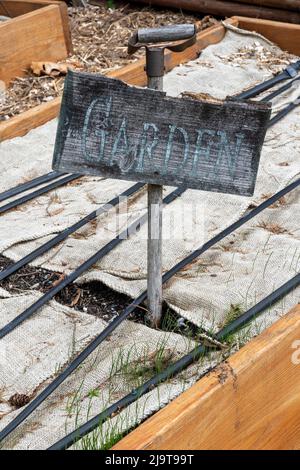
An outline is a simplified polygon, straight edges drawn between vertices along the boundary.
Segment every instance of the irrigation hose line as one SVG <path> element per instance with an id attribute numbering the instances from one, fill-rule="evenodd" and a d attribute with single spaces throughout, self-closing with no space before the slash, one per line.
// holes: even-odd
<path id="1" fill-rule="evenodd" d="M 115 238 L 108 243 L 59 283 L 42 296 L 34 303 L 10 322 L 0 329 L 0 340 L 12 331 L 24 321 L 26 320 L 64 288 L 76 279 L 106 255 L 119 244 L 140 225 L 140 226 L 146 222 L 147 214 L 145 214 Z M 259 212 L 263 210 L 278 199 L 292 190 L 300 184 L 300 178 L 279 192 L 233 224 L 216 236 L 210 241 L 203 245 L 205 251 L 233 231 L 240 227 L 240 223 L 249 220 L 248 217 L 252 218 L 258 209 L 261 208 Z M 177 272 L 196 258 L 203 253 L 203 246 L 200 249 L 195 251 L 169 271 L 162 277 L 169 275 L 168 279 Z M 181 187 L 169 194 L 164 200 L 164 205 L 168 204 L 185 192 L 186 188 Z"/>
<path id="2" fill-rule="evenodd" d="M 81 177 L 81 174 L 72 174 L 64 177 L 56 181 L 33 192 L 15 200 L 4 205 L 0 207 L 0 215 L 12 209 L 33 199 L 50 191 Z"/>
<path id="3" fill-rule="evenodd" d="M 67 238 L 76 231 L 99 216 L 109 211 L 113 207 L 119 204 L 121 197 L 129 197 L 140 190 L 145 185 L 142 183 L 137 183 L 105 204 L 89 214 L 71 226 L 61 232 L 56 236 L 27 255 L 4 270 L 0 272 L 0 281 L 4 280 L 24 266 L 31 262 Z"/>
<path id="4" fill-rule="evenodd" d="M 99 215 L 103 213 L 103 209 L 100 209 L 91 213 L 73 225 L 69 227 L 55 237 L 44 244 L 7 268 L 0 272 L 0 281 L 4 280 L 24 266 L 28 264 L 46 252 L 64 240 L 73 233 L 94 219 Z M 280 116 L 276 115 L 269 123 L 269 128 L 271 127 L 296 107 L 300 103 L 296 103 L 298 104 L 289 105 L 280 112 Z M 114 205 L 115 199 L 107 203 L 107 205 Z M 124 193 L 116 197 L 116 198 L 127 195 Z M 134 188 L 133 186 L 129 191 Z"/>
<path id="5" fill-rule="evenodd" d="M 26 320 L 64 288 L 72 282 L 73 282 L 86 271 L 105 256 L 113 249 L 127 238 L 146 222 L 148 215 L 146 213 L 124 230 L 115 238 L 108 243 L 70 274 L 58 284 L 43 295 L 34 303 L 0 330 L 0 340 L 12 331 L 24 321 Z M 187 188 L 182 187 L 175 190 L 163 199 L 163 203 L 166 205 L 170 203 L 180 196 Z"/>
<path id="6" fill-rule="evenodd" d="M 260 100 L 262 102 L 266 102 L 271 101 L 271 100 L 287 90 L 292 87 L 292 86 L 295 82 L 300 80 L 300 77 L 298 77 L 290 81 L 285 85 L 279 88 L 273 92 L 269 94 L 265 97 Z"/>
<path id="7" fill-rule="evenodd" d="M 147 296 L 147 291 L 145 291 L 137 298 L 117 317 L 73 360 L 61 374 L 57 377 L 30 403 L 0 432 L 0 442 L 4 439 L 30 415 L 51 393 L 55 391 L 60 384 L 64 382 L 69 375 L 111 334 L 140 304 L 146 300 Z M 198 257 L 224 238 L 232 233 L 265 209 L 296 188 L 300 185 L 300 178 L 289 185 L 258 206 L 247 214 L 218 234 L 176 265 L 163 275 L 163 283 L 167 282 L 171 277 L 183 268 L 188 265 Z"/>
<path id="8" fill-rule="evenodd" d="M 55 171 L 52 171 L 48 173 L 16 186 L 8 190 L 1 193 L 0 194 L 0 202 L 2 202 L 15 196 L 38 186 L 58 178 L 64 176 L 65 174 Z"/>
<path id="9" fill-rule="evenodd" d="M 60 375 L 17 416 L 13 421 L 0 432 L 0 442 L 26 419 L 70 374 L 93 352 L 95 348 L 103 342 L 115 329 L 120 323 L 128 317 L 131 312 L 147 298 L 147 291 L 145 291 L 126 308 L 117 318 L 113 320 L 103 332 L 96 338 L 89 345 L 67 368 L 64 372 Z M 163 275 L 163 283 L 170 279 L 174 274 L 187 265 L 215 244 L 231 233 L 236 230 L 249 220 L 254 217 L 263 210 L 294 189 L 300 184 L 300 178 L 277 193 L 250 212 L 218 234 L 200 248 L 192 253 L 187 257 L 176 265 Z M 99 252 L 87 261 L 94 262 L 93 259 Z M 118 238 L 109 243 L 113 249 L 113 244 Z M 65 280 L 59 285 L 65 287 Z M 44 298 L 44 303 L 48 301 L 45 295 Z M 86 261 L 81 267 L 86 266 Z M 134 223 L 135 228 L 138 226 Z M 38 305 L 38 308 L 42 305 Z"/>
<path id="10" fill-rule="evenodd" d="M 113 332 L 118 325 L 139 305 L 147 298 L 144 292 L 140 297 L 131 303 L 120 316 L 116 317 L 101 334 L 93 340 L 87 348 L 83 350 L 69 366 L 52 382 L 5 428 L 0 433 L 0 442 L 26 419 L 63 381 L 88 357 L 99 344 L 103 342 L 106 337 Z M 105 255 L 105 250 L 111 251 L 111 246 L 107 247 L 113 242 L 114 246 L 123 241 L 126 236 L 146 222 L 148 216 L 145 214 L 131 225 L 130 227 L 125 229 L 121 234 L 92 257 L 89 261 L 93 264 L 95 263 L 94 259 L 96 255 L 103 256 Z M 163 201 L 165 205 L 170 203 L 182 194 L 186 190 L 183 188 L 178 188 L 168 195 Z M 51 290 L 52 294 L 51 299 L 55 295 L 57 287 L 64 288 L 60 285 L 65 283 L 63 282 Z M 85 266 L 87 262 L 82 265 L 81 264 L 82 272 L 87 269 Z M 48 293 L 43 298 L 44 300 L 46 296 L 48 301 Z"/>
<path id="11" fill-rule="evenodd" d="M 74 444 L 86 435 L 91 432 L 106 420 L 114 413 L 118 413 L 124 408 L 135 402 L 141 397 L 152 390 L 156 386 L 177 374 L 200 358 L 206 351 L 205 345 L 199 345 L 189 353 L 171 365 L 162 372 L 156 375 L 146 382 L 93 418 L 80 427 L 63 438 L 46 450 L 65 450 Z M 216 337 L 219 341 L 234 333 L 250 321 L 290 292 L 300 284 L 300 274 L 297 275 L 247 311 L 237 319 L 232 322 L 217 333 Z"/>
<path id="12" fill-rule="evenodd" d="M 295 189 L 300 185 L 300 177 L 298 179 L 274 195 L 246 214 L 215 236 L 201 247 L 193 252 L 180 262 L 168 271 L 163 277 L 164 282 L 167 282 L 173 275 L 186 266 L 191 263 L 197 258 L 209 249 L 213 247 L 217 243 L 238 229 L 250 220 L 267 208 L 276 202 L 281 198 Z"/>
<path id="13" fill-rule="evenodd" d="M 60 173 L 56 171 L 51 172 L 19 185 L 0 194 L 0 202 L 10 198 L 35 187 L 65 175 L 64 173 Z M 264 91 L 278 83 L 278 79 L 280 81 L 293 77 L 293 73 L 297 74 L 297 71 L 300 70 L 300 61 L 290 65 L 285 71 L 269 80 L 236 96 L 235 99 L 245 99 L 245 95 L 251 93 L 250 97 L 255 96 L 262 91 L 256 92 L 259 87 L 264 87 L 268 84 L 267 88 L 264 88 Z M 16 206 L 26 202 L 55 188 L 50 185 L 49 186 L 24 197 L 5 206 L 0 207 L 0 214 Z M 295 78 L 297 79 L 292 80 L 287 84 L 260 100 L 263 102 L 268 101 L 290 88 L 295 81 L 300 80 L 300 77 Z M 291 109 L 286 108 L 287 112 L 283 114 L 278 113 L 270 122 L 270 126 L 276 123 L 290 111 L 296 107 L 299 103 L 297 102 Z M 75 175 L 77 178 L 81 175 Z M 273 83 L 269 86 L 270 81 Z M 291 70 L 296 71 L 291 73 Z"/>
<path id="14" fill-rule="evenodd" d="M 291 64 L 285 69 L 282 72 L 268 80 L 257 85 L 252 88 L 245 91 L 234 97 L 236 99 L 250 99 L 271 88 L 277 84 L 283 81 L 296 77 L 298 72 L 300 69 L 300 60 Z"/>
<path id="15" fill-rule="evenodd" d="M 300 95 L 296 100 L 288 105 L 275 115 L 269 122 L 269 128 L 274 125 L 284 117 L 290 112 L 300 105 Z"/>

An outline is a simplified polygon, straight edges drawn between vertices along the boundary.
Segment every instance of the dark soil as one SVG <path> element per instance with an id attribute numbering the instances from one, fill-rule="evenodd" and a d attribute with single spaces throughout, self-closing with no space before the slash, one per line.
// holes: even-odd
<path id="1" fill-rule="evenodd" d="M 72 307 L 76 310 L 100 317 L 105 320 L 109 321 L 122 311 L 130 302 L 129 298 L 112 290 L 100 282 L 93 282 L 79 286 L 77 283 L 72 283 L 55 296 L 55 300 L 64 305 Z M 25 266 L 12 275 L 7 279 L 0 282 L 0 287 L 13 294 L 35 290 L 45 293 L 62 279 L 62 275 L 42 268 Z M 0 272 L 13 263 L 7 258 L 0 254 Z"/>
<path id="2" fill-rule="evenodd" d="M 127 296 L 114 291 L 99 281 L 96 281 L 80 285 L 76 283 L 71 283 L 57 294 L 54 298 L 58 303 L 95 316 L 109 322 L 116 316 L 122 312 L 130 303 L 131 299 Z M 25 266 L 12 275 L 7 279 L 0 281 L 0 287 L 12 294 L 19 294 L 28 291 L 38 291 L 44 294 L 63 279 L 63 275 L 43 268 L 29 266 Z M 178 324 L 179 316 L 164 303 L 162 315 L 162 330 L 181 332 L 185 335 L 185 330 L 189 329 L 189 337 L 195 328 L 187 320 L 182 327 Z M 142 324 L 149 324 L 146 306 L 141 305 L 129 317 L 129 319 Z M 4 270 L 14 262 L 0 254 L 0 272 Z"/>

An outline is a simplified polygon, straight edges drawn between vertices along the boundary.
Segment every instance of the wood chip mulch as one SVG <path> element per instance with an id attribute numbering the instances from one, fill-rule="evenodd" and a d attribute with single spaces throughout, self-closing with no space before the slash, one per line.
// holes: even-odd
<path id="1" fill-rule="evenodd" d="M 73 69 L 103 74 L 132 62 L 144 55 L 143 51 L 129 57 L 127 53 L 127 43 L 131 33 L 140 27 L 155 27 L 163 25 L 197 21 L 199 25 L 198 29 L 202 30 L 215 24 L 217 20 L 209 16 L 203 18 L 199 15 L 189 15 L 169 10 L 155 10 L 151 8 L 140 8 L 127 5 L 118 7 L 114 9 L 109 9 L 104 6 L 94 6 L 90 5 L 85 8 L 69 7 L 69 14 L 74 54 L 65 61 Z M 52 77 L 46 75 L 34 76 L 29 70 L 27 76 L 20 78 L 16 78 L 2 96 L 0 115 L 0 120 L 6 120 L 36 106 L 49 101 L 61 95 L 64 84 L 64 76 Z"/>

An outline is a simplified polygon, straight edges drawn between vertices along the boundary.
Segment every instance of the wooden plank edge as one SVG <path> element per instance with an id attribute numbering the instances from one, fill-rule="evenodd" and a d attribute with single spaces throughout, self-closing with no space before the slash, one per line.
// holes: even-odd
<path id="1" fill-rule="evenodd" d="M 255 31 L 263 35 L 283 49 L 289 52 L 300 56 L 300 24 L 293 24 L 277 21 L 258 19 L 240 16 L 234 16 L 233 18 L 238 22 L 240 27 L 250 31 Z"/>
<path id="2" fill-rule="evenodd" d="M 28 13 L 44 6 L 49 4 L 42 0 L 5 0 L 0 2 L 0 10 L 4 15 L 6 14 L 12 18 L 14 18 Z M 50 0 L 49 3 L 50 5 Z"/>
<path id="3" fill-rule="evenodd" d="M 67 5 L 59 5 L 63 2 L 56 2 L 37 9 L 31 11 L 23 15 L 17 16 L 13 18 L 8 22 L 4 22 L 0 23 L 0 34 L 5 34 L 8 28 L 11 31 L 15 30 L 16 31 L 20 28 L 21 31 L 25 24 L 28 29 L 29 24 L 38 22 L 40 17 L 44 19 L 42 20 L 44 25 L 47 15 L 51 17 L 55 14 L 57 18 L 56 21 L 60 22 L 60 28 L 59 33 L 63 34 L 60 45 L 62 46 L 63 54 L 60 60 L 67 57 L 69 53 L 70 45 L 70 39 L 66 38 L 67 31 L 66 28 L 65 20 L 63 16 L 63 12 Z M 10 75 L 2 77 L 2 80 L 8 84 L 15 76 Z M 21 76 L 25 75 L 25 64 L 23 63 L 19 68 L 18 72 Z M 37 47 L 41 47 L 40 46 L 37 40 Z M 16 56 L 16 53 L 13 54 Z"/>
<path id="4" fill-rule="evenodd" d="M 50 4 L 48 5 L 45 4 L 44 6 L 33 10 L 27 13 L 20 15 L 14 17 L 9 20 L 9 24 L 13 24 L 17 27 L 23 20 L 28 18 L 33 20 L 32 21 L 36 20 L 36 16 L 40 14 L 42 9 L 47 11 L 45 12 L 48 12 L 50 8 L 50 10 L 56 9 L 57 5 Z M 6 22 L 2 22 L 4 23 L 0 23 L 1 28 L 4 28 L 8 23 Z"/>
<path id="5" fill-rule="evenodd" d="M 0 13 L 2 14 L 8 13 L 8 14 L 12 15 L 12 18 L 20 16 L 44 7 L 50 5 L 59 5 L 60 3 L 64 4 L 63 0 L 5 0 L 0 2 L 0 11 L 4 13 Z"/>
<path id="6" fill-rule="evenodd" d="M 298 303 L 292 310 L 210 373 L 204 377 L 163 409 L 147 420 L 113 447 L 112 450 L 160 450 L 233 449 L 300 449 L 300 351 L 300 306 Z"/>
<path id="7" fill-rule="evenodd" d="M 22 136 L 26 134 L 31 130 L 42 125 L 58 116 L 60 109 L 61 101 L 61 97 L 58 97 L 49 102 L 39 105 L 12 118 L 7 121 L 2 122 L 0 125 L 0 143 L 4 141 L 15 137 Z"/>
<path id="8" fill-rule="evenodd" d="M 71 33 L 69 22 L 68 9 L 67 4 L 63 1 L 52 1 L 51 4 L 56 4 L 58 5 L 60 9 L 62 25 L 64 33 L 65 41 L 66 46 L 68 55 L 74 54 L 73 53 L 73 47 Z"/>

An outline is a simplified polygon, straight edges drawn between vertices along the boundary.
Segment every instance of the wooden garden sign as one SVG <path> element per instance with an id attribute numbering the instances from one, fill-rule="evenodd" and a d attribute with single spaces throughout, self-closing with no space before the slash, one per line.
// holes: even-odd
<path id="1" fill-rule="evenodd" d="M 270 112 L 267 104 L 232 101 L 226 101 L 223 105 L 189 99 L 166 97 L 165 93 L 127 85 L 119 80 L 83 73 L 69 72 L 66 81 L 55 146 L 53 168 L 60 171 L 96 175 L 119 179 L 174 186 L 184 185 L 189 188 L 238 194 L 248 196 L 253 194 L 261 150 L 265 135 Z"/>
<path id="2" fill-rule="evenodd" d="M 195 100 L 190 98 L 173 98 L 160 91 L 129 86 L 119 80 L 78 72 L 69 71 L 66 79 L 54 153 L 53 168 L 60 171 L 96 175 L 119 179 L 143 182 L 158 185 L 181 186 L 202 190 L 222 192 L 249 196 L 253 194 L 261 151 L 270 115 L 270 106 L 264 103 L 229 100 L 219 103 Z"/>

